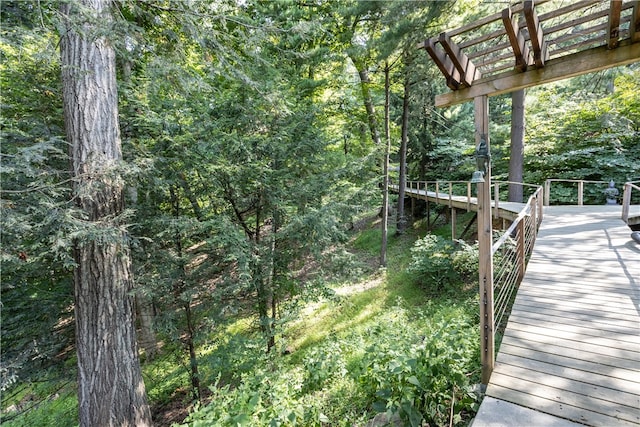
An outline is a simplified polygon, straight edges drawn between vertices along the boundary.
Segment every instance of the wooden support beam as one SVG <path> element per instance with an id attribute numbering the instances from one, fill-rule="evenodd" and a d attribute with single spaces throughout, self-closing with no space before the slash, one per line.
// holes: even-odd
<path id="1" fill-rule="evenodd" d="M 604 46 L 583 51 L 553 59 L 547 62 L 545 67 L 540 69 L 529 69 L 525 72 L 512 70 L 475 82 L 471 88 L 465 88 L 436 96 L 436 107 L 444 107 L 466 102 L 483 95 L 492 96 L 551 82 L 632 63 L 640 61 L 640 43 L 632 43 L 628 40 L 622 40 L 616 49 L 609 49 Z"/>
<path id="2" fill-rule="evenodd" d="M 640 2 L 636 1 L 634 4 L 631 18 L 630 27 L 630 37 L 633 43 L 640 41 Z"/>
<path id="3" fill-rule="evenodd" d="M 460 81 L 464 87 L 470 87 L 475 80 L 481 77 L 480 72 L 463 51 L 461 48 L 454 43 L 450 36 L 443 32 L 440 34 L 439 41 L 447 53 L 455 68 L 458 72 L 460 76 Z"/>
<path id="4" fill-rule="evenodd" d="M 525 39 L 523 33 L 520 31 L 519 26 L 510 8 L 505 8 L 502 13 L 502 19 L 516 61 L 515 65 L 515 69 L 521 71 L 525 71 L 528 65 L 528 59 L 529 53 L 528 48 L 525 43 Z"/>
<path id="5" fill-rule="evenodd" d="M 450 219 L 451 225 L 451 230 L 452 240 L 456 240 L 456 236 L 457 218 L 457 209 L 453 207 L 451 209 Z"/>
<path id="6" fill-rule="evenodd" d="M 428 38 L 422 45 L 441 71 L 445 78 L 447 86 L 452 90 L 457 90 L 461 86 L 460 76 L 453 63 L 447 56 L 445 52 L 437 48 L 437 39 L 433 38 Z"/>
<path id="7" fill-rule="evenodd" d="M 619 41 L 620 31 L 620 18 L 622 6 L 622 0 L 611 0 L 609 12 L 608 17 L 608 23 L 607 44 L 608 48 L 612 49 L 617 47 Z"/>
<path id="8" fill-rule="evenodd" d="M 534 61 L 537 67 L 544 67 L 548 55 L 546 43 L 544 39 L 544 33 L 537 14 L 534 7 L 534 0 L 526 0 L 524 3 L 524 13 L 533 51 Z"/>
<path id="9" fill-rule="evenodd" d="M 485 182 L 478 184 L 478 235 L 479 257 L 479 285 L 480 307 L 480 324 L 482 379 L 482 384 L 488 384 L 495 364 L 495 341 L 494 318 L 493 287 L 492 235 L 491 200 L 491 167 L 489 162 L 484 178 Z M 485 141 L 489 151 L 489 104 L 487 96 L 481 96 L 474 99 L 475 135 L 476 146 L 480 145 L 481 141 Z"/>

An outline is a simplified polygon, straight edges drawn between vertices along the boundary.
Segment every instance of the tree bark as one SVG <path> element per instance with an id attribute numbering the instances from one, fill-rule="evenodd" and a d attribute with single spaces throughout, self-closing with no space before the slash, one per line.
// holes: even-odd
<path id="1" fill-rule="evenodd" d="M 397 229 L 396 233 L 399 235 L 404 233 L 406 228 L 407 220 L 405 213 L 405 197 L 407 162 L 408 131 L 409 121 L 409 105 L 410 85 L 409 76 L 408 73 L 405 77 L 404 86 L 402 118 L 401 141 L 399 156 L 399 169 L 398 199 L 397 222 Z"/>
<path id="2" fill-rule="evenodd" d="M 521 89 L 512 93 L 511 141 L 510 148 L 509 173 L 508 178 L 509 182 L 522 183 L 523 181 L 524 145 L 525 117 L 525 108 L 524 104 L 525 98 L 525 90 Z M 509 184 L 508 195 L 508 201 L 513 202 L 523 202 L 523 186 L 516 184 Z"/>
<path id="3" fill-rule="evenodd" d="M 115 57 L 113 49 L 97 27 L 97 22 L 109 22 L 108 0 L 84 0 L 77 3 L 61 5 L 63 25 L 60 43 L 65 124 L 68 141 L 70 145 L 71 171 L 74 178 L 74 199 L 84 213 L 88 231 L 87 236 L 74 241 L 74 251 L 76 266 L 74 273 L 76 337 L 78 373 L 79 420 L 81 426 L 151 426 L 151 417 L 139 363 L 136 339 L 131 262 L 126 235 L 117 219 L 124 209 L 123 184 L 115 167 L 122 157 L 118 120 Z"/>
<path id="4" fill-rule="evenodd" d="M 389 196 L 388 186 L 389 182 L 389 166 L 390 140 L 390 116 L 389 112 L 390 106 L 390 69 L 388 63 L 385 63 L 385 121 L 384 125 L 385 135 L 385 146 L 383 162 L 383 199 L 381 228 L 382 234 L 380 261 L 380 267 L 386 267 L 387 263 L 387 244 L 388 222 Z"/>
<path id="5" fill-rule="evenodd" d="M 144 349 L 145 359 L 147 362 L 155 358 L 157 351 L 157 340 L 153 324 L 154 312 L 153 302 L 150 296 L 145 294 L 141 291 L 137 291 L 135 297 L 140 330 L 139 345 Z"/>
<path id="6" fill-rule="evenodd" d="M 356 54 L 350 54 L 351 59 L 358 72 L 360 80 L 360 84 L 363 100 L 367 115 L 368 124 L 372 140 L 376 146 L 380 145 L 381 141 L 375 109 L 371 93 L 371 84 L 368 71 L 366 67 L 365 61 L 361 60 L 354 55 Z"/>

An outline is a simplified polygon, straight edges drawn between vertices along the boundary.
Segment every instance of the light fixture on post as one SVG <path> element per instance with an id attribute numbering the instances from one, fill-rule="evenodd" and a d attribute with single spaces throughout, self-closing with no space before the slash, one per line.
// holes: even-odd
<path id="1" fill-rule="evenodd" d="M 480 142 L 477 147 L 475 151 L 476 161 L 477 170 L 473 172 L 471 183 L 485 183 L 484 177 L 488 171 L 488 167 L 490 158 L 490 154 L 488 150 L 487 141 L 486 135 L 481 135 Z"/>
<path id="2" fill-rule="evenodd" d="M 471 183 L 484 183 L 484 176 L 483 178 L 484 173 L 481 171 L 474 171 L 472 176 Z"/>

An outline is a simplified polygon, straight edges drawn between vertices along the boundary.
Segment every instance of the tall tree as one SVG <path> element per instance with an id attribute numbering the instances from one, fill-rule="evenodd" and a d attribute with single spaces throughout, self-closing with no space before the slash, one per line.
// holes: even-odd
<path id="1" fill-rule="evenodd" d="M 384 108 L 385 114 L 384 122 L 385 138 L 385 146 L 383 160 L 383 199 L 382 212 L 381 231 L 382 235 L 380 261 L 380 267 L 386 267 L 387 263 L 387 238 L 388 228 L 389 194 L 389 160 L 391 140 L 390 131 L 390 67 L 387 60 L 384 67 L 385 81 L 385 104 Z"/>
<path id="2" fill-rule="evenodd" d="M 63 22 L 60 42 L 65 127 L 70 148 L 71 170 L 74 184 L 73 197 L 82 212 L 86 231 L 74 241 L 74 256 L 76 264 L 74 274 L 79 416 L 81 426 L 151 426 L 151 417 L 139 363 L 135 331 L 132 270 L 126 231 L 123 221 L 124 202 L 123 183 L 118 168 L 122 157 L 118 116 L 115 53 L 100 24 L 111 22 L 108 0 L 82 0 L 78 2 L 65 2 L 60 6 Z"/>
<path id="3" fill-rule="evenodd" d="M 508 195 L 508 200 L 512 202 L 522 202 L 523 198 L 523 186 L 513 183 L 523 183 L 524 145 L 525 117 L 525 90 L 521 89 L 511 93 L 512 103 L 511 112 L 511 138 L 509 164 L 508 179 L 512 184 L 509 184 Z"/>

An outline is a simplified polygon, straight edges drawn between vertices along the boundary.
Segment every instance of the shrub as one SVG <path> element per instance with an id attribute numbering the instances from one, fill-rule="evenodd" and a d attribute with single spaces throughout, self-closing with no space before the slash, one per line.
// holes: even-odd
<path id="1" fill-rule="evenodd" d="M 450 241 L 436 235 L 429 234 L 423 238 L 417 240 L 411 250 L 412 254 L 412 261 L 407 270 L 416 276 L 419 283 L 429 286 L 434 286 L 438 290 L 449 287 L 454 287 L 477 274 L 478 254 L 477 245 L 469 245 L 462 241 Z"/>
<path id="2" fill-rule="evenodd" d="M 369 347 L 363 362 L 364 369 L 359 380 L 367 393 L 373 397 L 373 410 L 400 415 L 407 426 L 422 426 L 424 421 L 430 425 L 462 424 L 462 415 L 469 412 L 476 403 L 471 390 L 469 374 L 473 367 L 477 346 L 475 329 L 464 316 L 460 316 L 438 319 L 421 331 L 426 336 L 421 336 L 414 330 L 400 329 L 397 336 L 390 340 L 388 333 L 380 334 L 386 338 Z M 451 405 L 453 405 L 454 419 L 450 420 Z"/>

